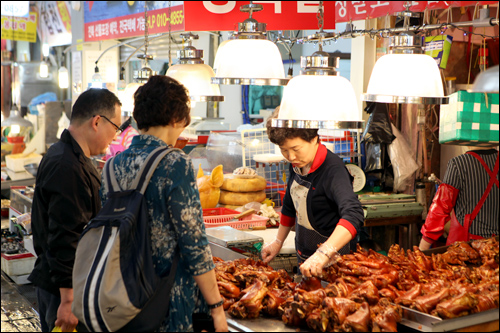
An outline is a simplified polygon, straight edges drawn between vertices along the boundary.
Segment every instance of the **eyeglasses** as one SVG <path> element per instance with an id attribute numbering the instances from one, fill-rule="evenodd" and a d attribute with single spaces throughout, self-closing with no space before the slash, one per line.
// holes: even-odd
<path id="1" fill-rule="evenodd" d="M 108 118 L 107 117 L 103 115 L 98 115 L 101 117 L 105 119 L 115 127 L 116 131 L 116 133 L 120 134 L 123 130 L 122 127 L 121 127 L 117 125 Z M 95 115 L 91 116 L 94 117 L 95 117 Z"/>

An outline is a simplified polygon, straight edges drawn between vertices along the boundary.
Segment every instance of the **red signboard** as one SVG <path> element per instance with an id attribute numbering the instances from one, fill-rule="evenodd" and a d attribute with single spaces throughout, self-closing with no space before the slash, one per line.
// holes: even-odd
<path id="1" fill-rule="evenodd" d="M 90 22 L 85 21 L 85 41 L 98 41 L 103 40 L 124 38 L 144 35 L 145 29 L 145 21 L 144 12 L 107 18 Z M 183 5 L 173 6 L 170 10 L 170 18 L 169 16 L 169 7 L 150 10 L 147 12 L 148 22 L 148 35 L 152 35 L 158 33 L 168 32 L 169 26 L 169 20 L 171 24 L 170 27 L 171 31 L 184 31 L 184 18 Z"/>
<path id="2" fill-rule="evenodd" d="M 362 20 L 386 16 L 387 14 L 391 15 L 397 12 L 401 12 L 405 10 L 404 5 L 406 1 L 335 1 L 335 14 L 336 22 L 345 22 L 357 20 Z M 412 5 L 409 9 L 413 12 L 423 12 L 426 8 L 430 10 L 447 8 L 451 6 L 454 7 L 475 6 L 477 4 L 481 5 L 488 4 L 498 4 L 498 1 L 423 1 L 412 1 Z"/>
<path id="3" fill-rule="evenodd" d="M 250 17 L 249 14 L 240 11 L 240 6 L 249 4 L 249 1 L 184 1 L 184 8 L 186 20 L 185 25 L 185 31 L 237 31 L 239 23 Z M 319 30 L 317 16 L 319 1 L 253 1 L 254 4 L 261 4 L 264 10 L 253 13 L 252 17 L 259 22 L 267 24 L 267 30 Z M 335 29 L 335 1 L 324 1 L 324 18 L 323 29 Z"/>

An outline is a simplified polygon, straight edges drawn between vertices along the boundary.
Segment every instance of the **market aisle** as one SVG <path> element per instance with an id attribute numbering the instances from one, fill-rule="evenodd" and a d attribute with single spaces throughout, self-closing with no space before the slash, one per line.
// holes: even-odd
<path id="1" fill-rule="evenodd" d="M 38 315 L 35 309 L 36 303 L 30 303 L 37 299 L 36 298 L 33 285 L 17 285 L 2 272 L 1 291 L 1 305 L 2 309 L 1 318 L 1 332 L 40 332 L 41 330 Z"/>

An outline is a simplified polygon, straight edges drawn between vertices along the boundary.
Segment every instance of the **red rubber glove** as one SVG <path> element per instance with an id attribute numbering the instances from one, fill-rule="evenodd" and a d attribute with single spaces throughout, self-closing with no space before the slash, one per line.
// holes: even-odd
<path id="1" fill-rule="evenodd" d="M 421 231 L 424 240 L 432 244 L 443 234 L 444 226 L 450 219 L 450 214 L 455 205 L 459 191 L 459 190 L 448 184 L 442 183 L 439 186 L 429 210 L 426 220 L 421 229 Z"/>

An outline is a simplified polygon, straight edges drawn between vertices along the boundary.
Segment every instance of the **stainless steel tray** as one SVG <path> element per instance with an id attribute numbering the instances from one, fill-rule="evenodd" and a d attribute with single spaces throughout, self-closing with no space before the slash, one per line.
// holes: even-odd
<path id="1" fill-rule="evenodd" d="M 498 308 L 457 318 L 444 320 L 441 318 L 427 314 L 402 306 L 403 313 L 403 317 L 400 324 L 422 332 L 439 332 L 450 331 L 470 327 L 495 321 L 497 321 L 496 331 L 498 328 L 499 312 Z"/>
<path id="2" fill-rule="evenodd" d="M 276 318 L 268 318 L 260 316 L 255 319 L 236 319 L 232 317 L 226 312 L 226 315 L 229 331 L 238 332 L 297 332 L 297 327 L 288 326 L 284 324 L 283 320 Z"/>
<path id="3" fill-rule="evenodd" d="M 451 245 L 446 245 L 448 246 L 437 247 L 422 251 L 425 255 L 431 256 L 432 254 L 445 253 L 447 250 Z M 470 241 L 465 242 L 470 245 L 473 241 L 474 240 L 470 240 Z M 496 240 L 499 241 L 499 236 L 496 236 Z"/>
<path id="4" fill-rule="evenodd" d="M 209 242 L 209 245 L 213 256 L 221 259 L 225 261 L 229 261 L 233 260 L 240 259 L 248 258 L 249 257 L 222 246 Z"/>
<path id="5" fill-rule="evenodd" d="M 232 247 L 237 247 L 242 246 L 247 247 L 251 247 L 255 244 L 259 243 L 262 245 L 263 241 L 263 237 L 256 236 L 233 228 L 228 226 L 222 226 L 220 227 L 207 228 L 206 231 L 207 237 L 210 242 L 227 248 Z"/>

